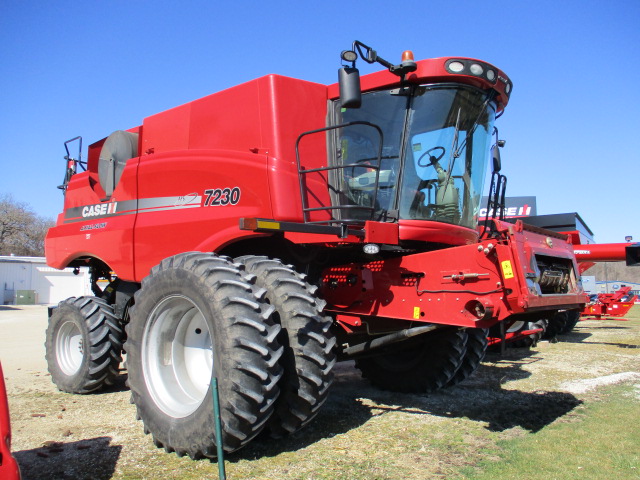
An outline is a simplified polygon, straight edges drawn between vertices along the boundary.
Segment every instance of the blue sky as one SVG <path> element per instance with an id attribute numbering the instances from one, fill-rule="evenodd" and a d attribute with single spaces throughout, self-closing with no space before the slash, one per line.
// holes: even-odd
<path id="1" fill-rule="evenodd" d="M 265 74 L 276 73 L 325 84 L 336 82 L 339 54 L 357 39 L 375 48 L 384 59 L 399 61 L 402 50 L 412 49 L 417 59 L 444 56 L 465 56 L 485 60 L 506 72 L 515 84 L 510 104 L 496 125 L 507 144 L 502 151 L 504 172 L 509 177 L 507 195 L 515 196 L 537 195 L 538 214 L 578 212 L 595 234 L 597 242 L 623 242 L 626 234 L 640 242 L 640 204 L 638 194 L 640 152 L 635 141 L 640 134 L 640 1 L 478 1 L 440 2 L 327 1 L 323 2 L 261 1 L 68 1 L 0 0 L 0 191 L 31 205 L 37 214 L 53 218 L 62 208 L 62 192 L 55 188 L 63 179 L 63 141 L 81 134 L 86 146 L 116 130 L 139 125 L 144 117 Z M 374 70 L 361 62 L 362 74 Z"/>

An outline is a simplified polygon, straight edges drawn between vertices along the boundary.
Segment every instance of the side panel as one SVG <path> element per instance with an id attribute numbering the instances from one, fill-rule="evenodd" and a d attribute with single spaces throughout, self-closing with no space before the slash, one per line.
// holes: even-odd
<path id="1" fill-rule="evenodd" d="M 322 282 L 322 295 L 329 303 L 327 310 L 340 313 L 471 327 L 487 327 L 509 314 L 510 308 L 504 293 L 502 273 L 494 255 L 487 256 L 473 244 L 367 263 L 363 265 L 353 264 L 330 268 L 324 272 Z M 476 314 L 476 308 L 483 308 L 488 314 L 481 319 Z"/>
<path id="2" fill-rule="evenodd" d="M 66 267 L 72 260 L 85 256 L 92 256 L 101 259 L 113 269 L 118 276 L 126 280 L 131 280 L 135 278 L 133 259 L 133 229 L 137 204 L 137 188 L 136 175 L 138 158 L 133 158 L 127 162 L 119 182 L 110 200 L 106 202 L 101 201 L 104 195 L 95 173 L 90 171 L 77 174 L 72 177 L 65 196 L 65 210 L 58 218 L 57 225 L 49 230 L 45 242 L 45 248 L 48 265 L 60 269 Z"/>
<path id="3" fill-rule="evenodd" d="M 326 86 L 308 82 L 304 82 L 286 77 L 271 75 L 262 79 L 260 84 L 262 112 L 266 121 L 263 124 L 265 138 L 272 139 L 270 155 L 269 182 L 271 187 L 274 218 L 286 221 L 302 221 L 302 208 L 297 170 L 295 147 L 299 134 L 326 127 L 327 99 Z M 327 155 L 326 134 L 306 135 L 300 143 L 300 156 L 302 168 L 307 169 L 327 167 Z M 325 173 L 308 175 L 306 179 L 308 188 L 307 202 L 313 207 L 330 205 Z"/>
<path id="4" fill-rule="evenodd" d="M 148 274 L 151 268 L 165 258 L 178 253 L 196 250 L 213 251 L 236 239 L 252 233 L 239 231 L 239 217 L 271 217 L 266 171 L 268 159 L 266 155 L 228 151 L 182 151 L 169 154 L 148 155 L 141 158 L 139 169 L 139 212 L 135 227 L 135 250 L 136 280 L 139 281 Z"/>
<path id="5" fill-rule="evenodd" d="M 518 231 L 512 224 L 502 239 L 486 239 L 479 244 L 459 246 L 361 264 L 342 265 L 324 270 L 322 278 L 322 294 L 328 303 L 327 310 L 336 313 L 339 322 L 342 316 L 377 317 L 469 327 L 489 327 L 511 315 L 534 312 L 544 318 L 545 313 L 565 309 L 581 308 L 587 299 L 576 276 L 577 266 L 571 251 L 571 245 L 558 238 L 553 239 L 538 233 Z"/>
<path id="6" fill-rule="evenodd" d="M 573 246 L 559 235 L 539 229 L 532 231 L 530 227 L 519 222 L 514 225 L 502 223 L 503 233 L 508 236 L 508 246 L 498 245 L 496 249 L 498 256 L 511 262 L 514 276 L 513 281 L 517 280 L 519 287 L 520 295 L 517 305 L 525 311 L 547 310 L 555 307 L 560 309 L 581 308 L 587 299 L 579 279 L 578 266 L 573 251 Z M 555 293 L 551 291 L 556 283 L 567 282 L 567 293 Z"/>
<path id="7" fill-rule="evenodd" d="M 326 86 L 277 75 L 269 75 L 202 98 L 181 106 L 146 118 L 143 125 L 142 148 L 144 153 L 178 155 L 183 150 L 220 150 L 259 154 L 268 156 L 268 181 L 273 217 L 280 220 L 301 221 L 301 205 L 295 153 L 296 138 L 303 132 L 324 127 L 326 123 L 327 96 Z M 312 141 L 306 143 L 307 150 L 304 156 L 305 168 L 315 168 L 326 165 L 327 158 L 325 136 L 316 135 Z M 319 195 L 328 197 L 326 184 L 321 184 Z"/>

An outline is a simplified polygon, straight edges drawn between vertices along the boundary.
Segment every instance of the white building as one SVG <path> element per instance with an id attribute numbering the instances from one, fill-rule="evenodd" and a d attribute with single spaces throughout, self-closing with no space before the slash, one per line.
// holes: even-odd
<path id="1" fill-rule="evenodd" d="M 87 295 L 91 295 L 90 280 L 88 269 L 83 267 L 75 274 L 74 269 L 70 268 L 59 270 L 47 266 L 44 257 L 0 256 L 0 305 L 31 304 L 55 304 L 69 297 Z"/>
<path id="2" fill-rule="evenodd" d="M 596 276 L 588 276 L 582 275 L 581 278 L 583 288 L 587 294 L 591 295 L 599 293 L 598 287 L 596 283 Z"/>

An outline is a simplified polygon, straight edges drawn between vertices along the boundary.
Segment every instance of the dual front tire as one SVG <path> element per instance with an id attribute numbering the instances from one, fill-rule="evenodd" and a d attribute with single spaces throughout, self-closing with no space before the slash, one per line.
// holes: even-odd
<path id="1" fill-rule="evenodd" d="M 136 294 L 127 331 L 127 344 L 129 383 L 133 402 L 147 433 L 151 433 L 155 444 L 181 456 L 187 454 L 193 458 L 214 457 L 218 439 L 227 451 L 234 451 L 247 443 L 259 433 L 271 415 L 278 395 L 282 368 L 279 362 L 283 351 L 277 340 L 281 328 L 271 319 L 273 308 L 261 300 L 264 293 L 246 281 L 240 269 L 227 259 L 204 253 L 185 253 L 164 260 L 143 280 L 142 287 Z M 216 439 L 211 384 L 212 377 L 218 378 L 222 431 L 222 438 Z"/>
<path id="2" fill-rule="evenodd" d="M 333 379 L 332 369 L 336 361 L 334 349 L 336 340 L 329 330 L 333 321 L 321 313 L 325 303 L 315 296 L 316 287 L 311 286 L 305 281 L 305 277 L 278 260 L 262 256 L 245 256 L 235 259 L 245 266 L 247 272 L 255 276 L 255 285 L 266 290 L 265 300 L 275 308 L 274 319 L 282 328 L 278 340 L 284 347 L 281 363 L 283 367 L 283 376 L 280 382 L 281 391 L 275 407 L 275 411 L 267 425 L 267 432 L 275 439 L 294 433 L 314 418 L 327 398 Z"/>
<path id="3" fill-rule="evenodd" d="M 210 384 L 213 377 L 218 379 L 222 430 L 222 446 L 227 453 L 239 449 L 264 429 L 273 437 L 280 437 L 294 432 L 314 418 L 328 394 L 335 357 L 333 350 L 335 341 L 329 332 L 330 320 L 321 315 L 322 305 L 302 276 L 279 261 L 263 257 L 247 256 L 234 261 L 216 255 L 197 252 L 182 254 L 166 259 L 153 269 L 136 294 L 127 331 L 129 384 L 138 415 L 157 446 L 194 458 L 216 457 L 215 424 Z"/>

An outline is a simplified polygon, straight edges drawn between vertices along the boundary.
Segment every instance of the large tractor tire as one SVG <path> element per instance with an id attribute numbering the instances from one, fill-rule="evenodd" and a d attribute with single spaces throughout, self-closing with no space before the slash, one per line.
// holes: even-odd
<path id="1" fill-rule="evenodd" d="M 225 451 L 232 452 L 244 446 L 262 430 L 273 411 L 282 371 L 279 361 L 283 349 L 276 340 L 281 328 L 270 319 L 273 309 L 261 300 L 264 292 L 251 285 L 241 271 L 228 259 L 206 253 L 190 252 L 165 259 L 143 280 L 142 287 L 136 294 L 130 322 L 127 327 L 127 360 L 131 398 L 144 425 L 145 433 L 152 433 L 155 445 L 180 456 L 187 454 L 193 459 L 216 456 L 215 425 L 212 398 L 212 377 L 218 378 L 222 430 L 222 445 Z"/>
<path id="2" fill-rule="evenodd" d="M 470 377 L 477 369 L 483 360 L 485 356 L 488 346 L 488 329 L 476 328 L 468 328 L 464 330 L 467 335 L 465 355 L 460 366 L 457 371 L 446 386 L 454 386 Z"/>
<path id="3" fill-rule="evenodd" d="M 335 338 L 329 331 L 331 320 L 321 314 L 325 303 L 314 296 L 316 288 L 306 283 L 303 276 L 278 260 L 262 256 L 245 256 L 235 260 L 245 265 L 246 271 L 256 276 L 256 285 L 267 290 L 265 299 L 275 308 L 274 319 L 283 328 L 278 339 L 284 348 L 281 364 L 285 370 L 279 384 L 281 392 L 276 404 L 275 411 L 267 424 L 268 433 L 276 439 L 295 432 L 314 418 L 327 398 L 333 378 L 332 369 L 337 359 L 334 350 Z"/>
<path id="4" fill-rule="evenodd" d="M 67 299 L 61 302 L 51 315 L 46 333 L 45 349 L 48 367 L 53 383 L 63 392 L 82 394 L 91 393 L 113 383 L 118 375 L 118 369 L 122 359 L 122 345 L 124 334 L 121 323 L 114 313 L 112 307 L 100 298 L 87 296 Z"/>
<path id="5" fill-rule="evenodd" d="M 557 312 L 554 316 L 550 318 L 546 329 L 544 333 L 542 338 L 547 339 L 555 339 L 559 334 L 563 333 L 567 326 L 569 319 L 568 315 L 566 311 Z"/>
<path id="6" fill-rule="evenodd" d="M 569 310 L 565 312 L 567 316 L 567 320 L 561 332 L 562 334 L 569 333 L 574 329 L 580 319 L 581 314 L 581 310 Z"/>
<path id="7" fill-rule="evenodd" d="M 361 372 L 363 377 L 369 380 L 374 386 L 386 390 L 407 393 L 428 393 L 445 387 L 451 381 L 463 362 L 466 352 L 467 335 L 464 330 L 453 328 L 443 328 L 394 345 L 389 349 L 375 356 L 363 358 L 356 360 L 356 366 Z"/>

